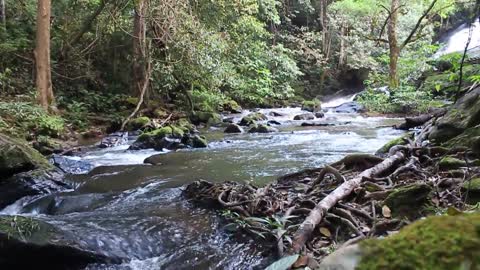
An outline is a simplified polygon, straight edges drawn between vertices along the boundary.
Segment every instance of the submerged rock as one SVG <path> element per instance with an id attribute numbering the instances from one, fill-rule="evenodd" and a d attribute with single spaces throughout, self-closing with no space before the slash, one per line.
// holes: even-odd
<path id="1" fill-rule="evenodd" d="M 280 117 L 285 116 L 285 114 L 277 112 L 278 111 L 272 111 L 268 114 L 271 116 L 276 117 Z"/>
<path id="2" fill-rule="evenodd" d="M 224 133 L 243 133 L 244 131 L 242 127 L 236 124 L 231 124 L 229 125 L 228 125 L 226 129 L 225 128 Z"/>
<path id="3" fill-rule="evenodd" d="M 315 119 L 315 115 L 311 113 L 306 113 L 304 114 L 296 115 L 293 120 L 313 120 Z"/>
<path id="4" fill-rule="evenodd" d="M 320 112 L 316 112 L 315 115 L 316 118 L 324 118 L 325 114 L 323 111 L 318 111 Z"/>
<path id="5" fill-rule="evenodd" d="M 258 112 L 253 112 L 255 113 L 251 113 L 241 119 L 239 125 L 244 126 L 248 126 L 254 124 L 258 121 L 265 121 L 269 118 L 262 113 Z"/>
<path id="6" fill-rule="evenodd" d="M 63 171 L 70 174 L 82 174 L 87 173 L 95 167 L 92 163 L 82 160 L 77 160 L 63 156 L 59 155 L 53 155 L 50 159 L 51 163 L 52 163 Z"/>
<path id="7" fill-rule="evenodd" d="M 314 122 L 313 121 L 311 122 L 304 122 L 300 125 L 304 127 L 315 126 L 323 127 L 330 126 L 335 126 L 335 124 L 331 123 Z"/>
<path id="8" fill-rule="evenodd" d="M 267 125 L 281 125 L 281 123 L 275 120 L 269 120 L 267 123 Z"/>
<path id="9" fill-rule="evenodd" d="M 398 233 L 383 239 L 371 239 L 362 241 L 357 245 L 341 248 L 330 255 L 322 262 L 319 269 L 324 270 L 386 270 L 409 269 L 436 269 L 440 270 L 461 269 L 477 269 L 480 256 L 480 251 L 478 247 L 480 243 L 480 214 L 465 214 L 453 216 L 433 216 L 416 222 L 404 228 Z"/>
<path id="10" fill-rule="evenodd" d="M 91 250 L 81 242 L 75 241 L 76 237 L 71 233 L 60 229 L 52 225 L 42 221 L 30 218 L 19 216 L 1 216 L 0 221 L 0 269 L 77 269 L 82 268 L 91 263 L 102 263 L 117 264 L 122 262 L 122 259 L 114 257 L 108 257 L 98 252 Z"/>

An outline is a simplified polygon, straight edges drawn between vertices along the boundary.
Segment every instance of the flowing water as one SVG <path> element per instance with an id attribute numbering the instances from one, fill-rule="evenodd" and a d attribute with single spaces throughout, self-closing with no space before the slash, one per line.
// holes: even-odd
<path id="1" fill-rule="evenodd" d="M 300 127 L 301 121 L 293 121 L 293 116 L 303 112 L 298 108 L 260 110 L 268 116 L 273 110 L 283 115 L 269 118 L 281 123 L 278 133 L 224 135 L 221 129 L 211 129 L 204 131 L 210 142 L 209 148 L 171 152 L 156 152 L 152 150 L 128 151 L 126 146 L 91 151 L 75 159 L 89 161 L 97 167 L 87 174 L 68 176 L 66 180 L 74 184 L 75 189 L 69 192 L 41 197 L 25 198 L 3 210 L 1 214 L 14 214 L 31 215 L 51 223 L 59 225 L 75 234 L 79 241 L 105 254 L 123 257 L 126 263 L 119 265 L 90 265 L 88 269 L 252 269 L 263 267 L 268 259 L 264 249 L 247 237 L 234 237 L 224 229 L 224 223 L 214 211 L 195 207 L 181 196 L 182 186 L 198 179 L 213 181 L 232 181 L 251 182 L 257 185 L 263 185 L 284 174 L 322 165 L 337 160 L 347 154 L 356 152 L 373 153 L 385 143 L 402 133 L 389 127 L 401 120 L 376 117 L 366 118 L 356 114 L 344 114 L 326 113 L 326 117 L 315 121 L 322 123 L 333 123 L 337 125 L 324 127 Z M 144 158 L 160 153 L 161 165 L 143 165 Z M 230 116 L 238 120 L 246 113 Z"/>
<path id="2" fill-rule="evenodd" d="M 436 53 L 434 57 L 439 57 L 443 55 L 455 52 L 463 52 L 467 43 L 469 36 L 469 28 L 467 24 L 462 24 L 456 29 L 442 38 L 440 41 L 443 45 L 440 50 Z M 480 56 L 480 23 L 477 19 L 472 26 L 472 33 L 470 43 L 468 48 L 470 56 Z"/>

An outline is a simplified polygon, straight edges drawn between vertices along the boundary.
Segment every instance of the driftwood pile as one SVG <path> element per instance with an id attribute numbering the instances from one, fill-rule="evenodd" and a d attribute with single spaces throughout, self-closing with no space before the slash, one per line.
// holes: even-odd
<path id="1" fill-rule="evenodd" d="M 386 158 L 363 154 L 350 155 L 335 163 L 322 168 L 310 169 L 281 177 L 275 182 L 263 187 L 233 182 L 218 183 L 216 184 L 201 180 L 190 184 L 185 190 L 185 195 L 193 201 L 222 209 L 224 215 L 239 228 L 271 241 L 276 247 L 279 257 L 288 254 L 304 254 L 306 259 L 297 261 L 295 266 L 299 267 L 316 262 L 341 245 L 348 245 L 365 238 L 385 236 L 418 218 L 449 207 L 462 208 L 466 204 L 461 185 L 479 173 L 476 168 L 464 167 L 458 170 L 447 170 L 439 168 L 438 164 L 441 159 L 447 156 L 465 160 L 467 164 L 477 157 L 469 155 L 467 149 L 452 149 L 441 147 L 420 147 L 430 124 L 406 145 L 393 146 Z"/>

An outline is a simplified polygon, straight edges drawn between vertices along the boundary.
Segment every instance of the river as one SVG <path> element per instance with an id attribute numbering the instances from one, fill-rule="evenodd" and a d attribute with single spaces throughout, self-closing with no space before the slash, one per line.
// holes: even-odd
<path id="1" fill-rule="evenodd" d="M 269 259 L 265 248 L 247 237 L 234 237 L 224 229 L 225 223 L 214 211 L 194 206 L 181 195 L 183 186 L 198 179 L 213 181 L 249 181 L 256 185 L 263 185 L 284 174 L 318 166 L 335 161 L 350 153 L 373 153 L 385 143 L 402 133 L 389 127 L 401 120 L 379 117 L 366 117 L 356 114 L 342 114 L 327 112 L 324 118 L 318 121 L 336 125 L 321 127 L 300 127 L 301 121 L 293 121 L 293 116 L 302 112 L 298 107 L 279 109 L 259 110 L 268 116 L 272 110 L 284 115 L 282 117 L 268 117 L 279 122 L 279 132 L 267 134 L 245 134 L 225 135 L 219 127 L 203 130 L 210 142 L 209 147 L 204 149 L 183 150 L 175 152 L 156 152 L 152 150 L 127 151 L 128 145 L 105 149 L 93 150 L 75 158 L 93 163 L 96 168 L 86 174 L 68 176 L 66 180 L 74 184 L 75 189 L 68 192 L 40 197 L 25 198 L 4 209 L 0 214 L 18 214 L 30 216 L 58 225 L 74 234 L 78 241 L 109 256 L 124 257 L 125 263 L 118 265 L 89 265 L 87 269 L 247 269 L 262 268 Z M 144 159 L 155 154 L 161 154 L 162 165 L 143 165 Z M 242 114 L 227 116 L 238 120 L 249 111 Z"/>

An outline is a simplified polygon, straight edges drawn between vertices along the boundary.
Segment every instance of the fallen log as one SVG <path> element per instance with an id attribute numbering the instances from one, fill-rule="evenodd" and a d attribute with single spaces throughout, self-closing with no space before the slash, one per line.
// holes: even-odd
<path id="1" fill-rule="evenodd" d="M 414 117 L 407 117 L 405 118 L 405 122 L 399 125 L 395 126 L 396 129 L 404 130 L 408 130 L 412 128 L 418 127 L 423 125 L 433 118 L 435 116 L 431 114 L 425 114 L 423 115 L 422 115 Z"/>
<path id="2" fill-rule="evenodd" d="M 339 186 L 326 197 L 319 202 L 300 226 L 294 235 L 294 240 L 293 238 L 291 253 L 296 254 L 300 252 L 309 238 L 310 238 L 315 228 L 324 218 L 329 210 L 333 208 L 338 202 L 352 193 L 354 189 L 358 188 L 362 182 L 364 178 L 372 178 L 381 174 L 387 171 L 400 162 L 405 161 L 405 155 L 403 152 L 399 151 L 380 163 L 364 171 L 356 177 L 343 183 Z"/>

